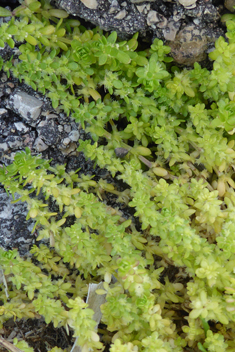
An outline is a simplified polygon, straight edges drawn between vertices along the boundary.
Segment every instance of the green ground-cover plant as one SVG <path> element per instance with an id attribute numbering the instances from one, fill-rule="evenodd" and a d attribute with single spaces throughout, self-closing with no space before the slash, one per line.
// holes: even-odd
<path id="1" fill-rule="evenodd" d="M 102 348 L 92 318 L 92 312 L 84 303 L 89 283 L 103 281 L 107 301 L 102 307 L 102 322 L 113 335 L 110 352 L 129 351 L 160 352 L 189 350 L 196 351 L 234 352 L 235 320 L 235 258 L 234 249 L 235 183 L 234 179 L 235 159 L 234 135 L 235 129 L 235 20 L 228 21 L 227 41 L 222 37 L 217 40 L 214 51 L 208 55 L 214 62 L 211 72 L 196 63 L 192 69 L 178 69 L 169 56 L 170 49 L 156 38 L 150 48 L 142 51 L 138 50 L 137 34 L 128 41 L 119 42 L 116 32 L 104 36 L 100 29 L 86 30 L 75 21 L 68 19 L 65 13 L 52 8 L 47 1 L 25 0 L 14 13 L 4 10 L 0 11 L 1 16 L 14 16 L 0 27 L 2 46 L 6 43 L 13 47 L 16 41 L 27 41 L 19 46 L 20 56 L 0 64 L 2 68 L 51 98 L 53 106 L 69 114 L 90 133 L 94 141 L 81 141 L 78 150 L 127 184 L 126 191 L 121 192 L 103 180 L 96 182 L 90 177 L 74 172 L 67 174 L 64 166 L 51 167 L 47 161 L 31 156 L 29 150 L 16 155 L 13 165 L 0 169 L 0 180 L 7 192 L 20 194 L 22 200 L 27 202 L 29 207 L 28 218 L 34 218 L 39 240 L 48 238 L 52 248 L 34 246 L 31 251 L 40 264 L 36 265 L 29 258 L 25 261 L 14 251 L 0 252 L 0 262 L 5 274 L 9 289 L 9 298 L 2 288 L 1 324 L 11 317 L 36 317 L 43 315 L 46 321 L 73 329 L 84 351 L 90 349 L 97 351 Z M 108 207 L 101 199 L 105 192 L 115 193 L 119 201 L 135 208 L 135 216 L 139 218 L 142 228 L 139 232 L 132 221 L 123 218 L 119 210 Z M 164 267 L 175 265 L 179 272 L 172 282 L 165 276 L 163 284 L 159 278 Z M 47 201 L 50 197 L 57 205 L 58 213 L 49 212 Z M 124 158 L 117 157 L 117 147 L 126 151 Z M 74 216 L 74 225 L 66 226 L 66 220 Z M 30 279 L 33 271 L 35 280 Z"/>

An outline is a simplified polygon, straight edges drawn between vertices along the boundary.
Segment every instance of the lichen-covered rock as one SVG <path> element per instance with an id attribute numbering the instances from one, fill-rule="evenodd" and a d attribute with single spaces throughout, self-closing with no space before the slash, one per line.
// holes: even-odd
<path id="1" fill-rule="evenodd" d="M 202 28 L 194 24 L 189 24 L 179 31 L 176 36 L 174 41 L 170 41 L 166 43 L 171 47 L 171 54 L 176 62 L 182 65 L 192 66 L 196 62 L 204 61 L 207 56 L 207 52 L 210 47 L 210 44 L 215 42 L 218 36 L 222 34 L 221 32 L 216 32 L 213 28 Z"/>
<path id="2" fill-rule="evenodd" d="M 235 5 L 235 0 L 225 0 L 225 3 L 224 4 L 227 9 L 231 12 L 234 13 L 235 11 L 235 7 L 234 9 Z"/>

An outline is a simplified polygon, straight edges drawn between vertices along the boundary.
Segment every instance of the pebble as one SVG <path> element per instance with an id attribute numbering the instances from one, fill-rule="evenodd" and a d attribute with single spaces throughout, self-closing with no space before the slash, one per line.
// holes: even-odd
<path id="1" fill-rule="evenodd" d="M 18 131 L 26 133 L 29 129 L 23 122 L 15 122 L 14 125 Z"/>
<path id="2" fill-rule="evenodd" d="M 114 17 L 115 19 L 119 19 L 120 20 L 124 18 L 127 14 L 127 11 L 124 9 L 122 10 L 115 16 Z"/>
<path id="3" fill-rule="evenodd" d="M 37 152 L 41 152 L 46 150 L 47 148 L 48 150 L 48 145 L 46 145 L 42 139 L 43 138 L 38 137 L 38 139 L 37 137 L 33 146 L 33 147 Z"/>
<path id="4" fill-rule="evenodd" d="M 178 0 L 180 4 L 184 6 L 185 7 L 190 8 L 188 7 L 192 8 L 196 7 L 196 0 Z"/>
<path id="5" fill-rule="evenodd" d="M 152 26 L 152 24 L 156 24 L 158 27 L 162 28 L 166 27 L 167 23 L 167 19 L 162 15 L 155 11 L 152 10 L 148 12 L 147 18 L 147 22 L 149 26 Z"/>
<path id="6" fill-rule="evenodd" d="M 65 138 L 62 140 L 62 144 L 66 146 L 71 142 L 70 138 Z"/>
<path id="7" fill-rule="evenodd" d="M 65 132 L 70 133 L 71 131 L 71 125 L 64 125 L 64 128 L 63 128 Z"/>
<path id="8" fill-rule="evenodd" d="M 78 131 L 76 129 L 74 132 L 74 130 L 70 132 L 68 136 L 68 138 L 72 141 L 77 142 L 79 138 L 79 136 L 80 136 Z"/>
<path id="9" fill-rule="evenodd" d="M 92 10 L 97 9 L 98 5 L 98 2 L 95 0 L 80 0 L 87 8 L 92 9 Z"/>

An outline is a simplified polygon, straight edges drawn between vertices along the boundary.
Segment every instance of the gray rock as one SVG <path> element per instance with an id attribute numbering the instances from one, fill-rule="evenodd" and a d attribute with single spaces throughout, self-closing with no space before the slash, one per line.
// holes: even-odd
<path id="1" fill-rule="evenodd" d="M 180 22 L 177 22 L 173 20 L 170 20 L 167 24 L 163 31 L 164 37 L 164 38 L 169 41 L 172 42 L 174 41 L 177 33 L 180 27 Z"/>
<path id="2" fill-rule="evenodd" d="M 71 131 L 71 125 L 64 125 L 64 131 L 68 133 L 72 132 Z"/>
<path id="3" fill-rule="evenodd" d="M 78 143 L 73 142 L 69 142 L 68 145 L 61 145 L 60 149 L 61 151 L 64 156 L 76 154 L 76 150 L 78 145 L 76 144 Z M 66 144 L 66 141 L 65 142 Z"/>
<path id="4" fill-rule="evenodd" d="M 9 148 L 14 149 L 20 148 L 22 145 L 22 138 L 20 136 L 16 136 L 12 135 L 13 136 L 8 136 L 5 141 L 6 141 L 7 144 Z"/>
<path id="5" fill-rule="evenodd" d="M 29 129 L 23 122 L 15 122 L 14 125 L 16 129 L 20 132 L 22 132 L 26 133 Z"/>
<path id="6" fill-rule="evenodd" d="M 147 23 L 151 28 L 153 24 L 155 24 L 160 27 L 163 28 L 167 26 L 167 19 L 162 15 L 155 11 L 152 10 L 148 12 L 147 19 Z"/>
<path id="7" fill-rule="evenodd" d="M 26 203 L 19 201 L 18 203 L 14 204 L 11 203 L 13 197 L 7 195 L 1 187 L 0 190 L 0 244 L 3 248 L 7 249 L 14 248 L 19 248 L 20 253 L 24 254 L 28 251 L 34 237 L 31 233 L 34 225 L 34 221 L 30 220 L 26 221 L 25 219 L 28 211 Z M 20 197 L 16 194 L 15 199 L 17 199 Z"/>
<path id="8" fill-rule="evenodd" d="M 7 112 L 7 110 L 3 108 L 0 108 L 0 119 L 5 116 L 6 116 Z"/>
<path id="9" fill-rule="evenodd" d="M 65 138 L 62 140 L 62 144 L 67 147 L 71 141 L 70 138 Z"/>
<path id="10" fill-rule="evenodd" d="M 42 105 L 43 103 L 38 99 L 22 91 L 16 91 L 10 98 L 9 102 L 7 107 L 11 109 L 15 112 L 19 114 L 21 117 L 32 125 L 35 125 L 40 114 Z"/>
<path id="11" fill-rule="evenodd" d="M 95 0 L 81 0 L 81 1 L 87 8 L 92 9 L 97 9 L 98 5 L 98 2 Z"/>
<path id="12" fill-rule="evenodd" d="M 38 134 L 39 132 L 39 137 L 48 145 L 53 145 L 57 143 L 59 139 L 59 135 L 58 126 L 55 122 L 55 120 L 51 118 L 49 118 L 50 114 L 45 121 L 41 121 L 37 126 Z"/>
<path id="13" fill-rule="evenodd" d="M 0 152 L 7 151 L 9 147 L 8 146 L 8 145 L 5 141 L 1 140 L 1 137 L 0 140 Z"/>
<path id="14" fill-rule="evenodd" d="M 74 130 L 70 132 L 68 136 L 71 141 L 77 142 L 79 138 L 79 136 L 80 136 L 78 131 L 76 130 Z"/>
<path id="15" fill-rule="evenodd" d="M 42 139 L 43 138 L 38 137 L 38 139 L 37 137 L 33 146 L 33 147 L 37 152 L 41 152 L 46 150 L 47 148 L 48 150 L 48 145 L 46 145 Z"/>

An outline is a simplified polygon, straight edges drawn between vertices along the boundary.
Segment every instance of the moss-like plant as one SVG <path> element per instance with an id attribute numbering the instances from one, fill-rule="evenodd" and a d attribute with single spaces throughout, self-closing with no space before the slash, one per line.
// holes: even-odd
<path id="1" fill-rule="evenodd" d="M 110 352 L 131 351 L 151 352 L 182 351 L 186 348 L 206 352 L 234 351 L 235 321 L 234 231 L 235 201 L 234 161 L 235 157 L 234 137 L 235 127 L 235 52 L 234 19 L 228 21 L 228 43 L 222 37 L 216 42 L 215 49 L 209 56 L 214 62 L 211 72 L 197 64 L 190 70 L 176 68 L 168 55 L 171 50 L 156 38 L 150 48 L 143 51 L 138 50 L 137 33 L 131 40 L 119 42 L 116 33 L 105 35 L 98 29 L 86 30 L 47 2 L 25 0 L 13 13 L 1 8 L 1 16 L 12 16 L 11 20 L 0 27 L 1 39 L 0 45 L 14 45 L 25 40 L 19 47 L 21 53 L 18 60 L 14 58 L 7 62 L 0 61 L 2 68 L 50 97 L 53 107 L 64 111 L 82 125 L 91 135 L 94 141 L 81 141 L 78 150 L 127 184 L 128 188 L 122 192 L 103 180 L 95 182 L 92 178 L 75 172 L 66 173 L 64 166 L 51 167 L 47 161 L 31 156 L 30 150 L 17 154 L 12 165 L 0 169 L 0 180 L 7 192 L 20 194 L 29 207 L 27 219 L 34 218 L 39 240 L 48 238 L 51 248 L 33 246 L 31 252 L 39 263 L 37 267 L 31 259 L 24 260 L 14 251 L 0 252 L 0 262 L 6 277 L 8 292 L 2 289 L 1 323 L 12 317 L 37 317 L 43 315 L 48 323 L 73 329 L 83 350 L 97 351 L 103 348 L 96 331 L 93 313 L 84 302 L 88 283 L 104 281 L 104 288 L 97 293 L 106 295 L 106 303 L 102 305 L 103 340 L 110 341 Z M 142 228 L 139 232 L 132 221 L 123 218 L 121 212 L 106 205 L 101 198 L 105 192 L 113 192 L 119 201 L 135 208 L 135 216 L 139 218 Z M 168 279 L 160 280 L 160 273 L 171 264 L 180 271 L 173 281 Z M 52 213 L 47 207 L 49 198 L 58 205 L 58 213 Z M 68 218 L 74 219 L 73 226 L 67 226 Z M 185 317 L 182 323 L 182 310 Z"/>

